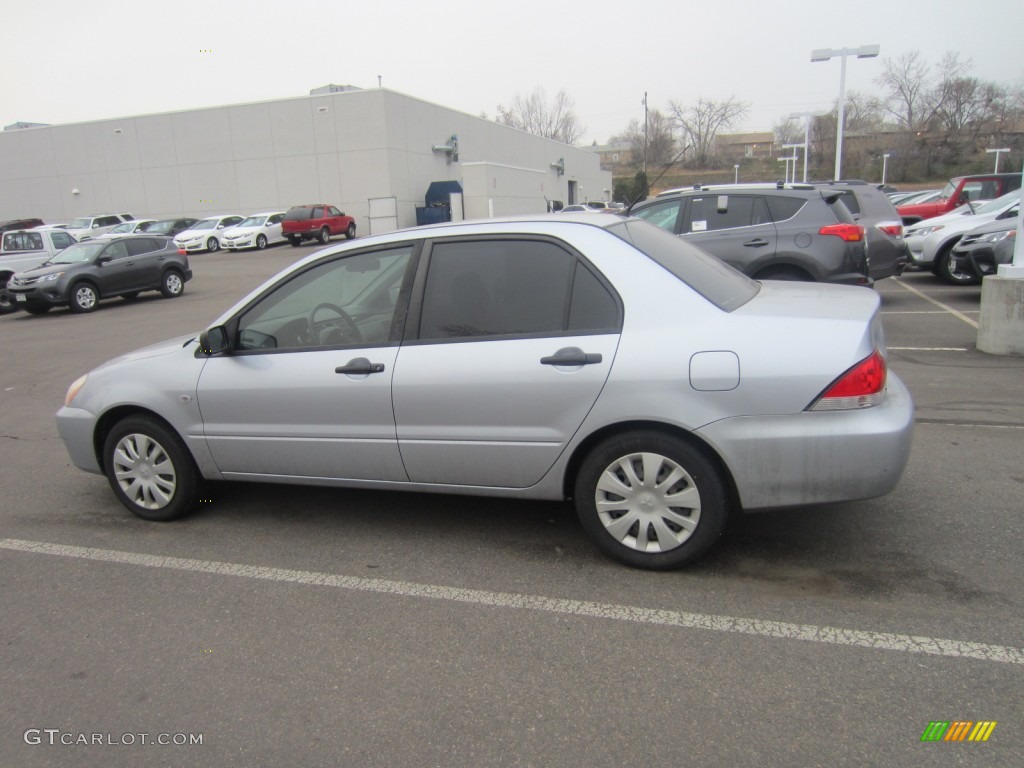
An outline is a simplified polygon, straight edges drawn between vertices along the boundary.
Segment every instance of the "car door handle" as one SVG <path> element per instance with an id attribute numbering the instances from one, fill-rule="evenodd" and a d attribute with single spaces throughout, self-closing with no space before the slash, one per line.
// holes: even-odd
<path id="1" fill-rule="evenodd" d="M 371 363 L 367 358 L 361 357 L 350 360 L 346 365 L 335 368 L 335 372 L 339 374 L 357 375 L 364 374 L 383 373 L 386 366 L 382 363 Z"/>
<path id="2" fill-rule="evenodd" d="M 761 247 L 769 245 L 769 242 L 763 239 L 757 238 L 758 239 L 751 240 L 742 244 L 746 247 Z"/>
<path id="3" fill-rule="evenodd" d="M 571 347 L 558 350 L 553 356 L 548 356 L 541 358 L 540 363 L 544 365 L 563 366 L 577 366 L 602 363 L 603 358 L 600 353 L 586 353 L 582 350 L 576 347 Z"/>

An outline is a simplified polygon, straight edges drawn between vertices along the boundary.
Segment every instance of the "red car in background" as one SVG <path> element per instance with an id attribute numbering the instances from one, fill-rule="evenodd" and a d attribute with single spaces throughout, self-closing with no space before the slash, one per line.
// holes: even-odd
<path id="1" fill-rule="evenodd" d="M 310 204 L 291 207 L 286 213 L 282 222 L 282 233 L 292 245 L 298 247 L 303 240 L 316 239 L 325 245 L 332 235 L 342 235 L 351 240 L 356 236 L 356 226 L 354 218 L 343 213 L 335 206 L 324 204 Z"/>
<path id="2" fill-rule="evenodd" d="M 917 204 L 897 205 L 897 211 L 906 227 L 923 220 L 948 213 L 965 203 L 986 200 L 992 200 L 1021 187 L 1021 173 L 991 173 L 950 178 L 937 199 L 931 202 Z"/>

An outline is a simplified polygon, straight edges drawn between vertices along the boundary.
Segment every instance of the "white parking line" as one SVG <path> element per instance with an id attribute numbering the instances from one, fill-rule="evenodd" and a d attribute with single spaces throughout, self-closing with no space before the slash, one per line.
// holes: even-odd
<path id="1" fill-rule="evenodd" d="M 919 290 L 903 282 L 895 283 L 908 291 L 936 306 L 948 313 L 970 325 L 976 329 L 979 327 L 979 323 L 957 310 L 939 301 L 928 296 Z"/>
<path id="2" fill-rule="evenodd" d="M 880 314 L 885 315 L 923 315 L 944 314 L 948 313 L 944 310 L 919 310 L 915 311 L 905 310 L 890 310 L 888 311 L 881 311 Z M 980 310 L 963 310 L 962 313 L 966 315 L 973 314 L 980 314 Z"/>
<path id="3" fill-rule="evenodd" d="M 902 634 L 883 633 L 737 617 L 702 614 L 520 594 L 336 575 L 332 574 L 162 556 L 13 539 L 0 540 L 0 549 L 70 558 L 298 584 L 448 601 L 503 608 L 523 609 L 617 621 L 797 640 L 833 645 L 858 647 L 1014 664 L 1024 664 L 1024 648 Z"/>
<path id="4" fill-rule="evenodd" d="M 947 352 L 965 352 L 969 351 L 968 348 L 952 347 L 915 347 L 893 346 L 887 346 L 887 349 L 891 351 L 924 351 Z"/>

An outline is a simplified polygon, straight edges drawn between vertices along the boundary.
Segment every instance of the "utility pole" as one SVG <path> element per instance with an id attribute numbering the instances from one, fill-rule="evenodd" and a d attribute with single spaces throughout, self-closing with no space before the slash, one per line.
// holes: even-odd
<path id="1" fill-rule="evenodd" d="M 648 141 L 648 93 L 645 91 L 643 100 L 643 104 L 645 112 L 644 133 L 643 171 L 646 177 L 647 169 Z"/>

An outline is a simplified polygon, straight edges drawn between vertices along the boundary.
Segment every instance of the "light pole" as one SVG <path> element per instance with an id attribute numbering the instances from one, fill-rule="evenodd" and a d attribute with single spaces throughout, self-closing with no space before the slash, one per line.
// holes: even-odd
<path id="1" fill-rule="evenodd" d="M 862 46 L 855 48 L 827 49 L 816 49 L 811 52 L 811 63 L 826 61 L 838 56 L 841 60 L 840 90 L 838 100 L 836 155 L 835 160 L 834 180 L 841 180 L 841 165 L 843 130 L 845 110 L 845 95 L 846 61 L 847 56 L 854 55 L 858 58 L 871 58 L 879 56 L 880 46 L 876 44 Z"/>
<path id="2" fill-rule="evenodd" d="M 886 181 L 887 163 L 889 156 L 890 158 L 891 153 L 883 153 L 882 157 L 883 161 L 882 175 L 881 184 L 885 185 Z"/>
<path id="3" fill-rule="evenodd" d="M 995 162 L 994 173 L 999 173 L 999 161 L 1001 153 L 1008 153 L 1011 151 L 1010 148 L 999 148 L 997 149 L 993 148 L 991 149 L 985 149 L 986 153 L 995 154 Z"/>
<path id="4" fill-rule="evenodd" d="M 734 164 L 734 183 L 738 184 L 738 172 L 740 167 L 739 164 Z"/>
<path id="5" fill-rule="evenodd" d="M 648 95 L 646 91 L 644 94 L 643 103 L 645 113 L 644 134 L 643 171 L 646 177 L 647 169 L 648 139 Z"/>
<path id="6" fill-rule="evenodd" d="M 788 148 L 792 149 L 792 154 L 790 158 L 793 164 L 792 175 L 791 182 L 796 183 L 796 175 L 798 155 L 797 154 L 797 148 L 804 147 L 804 151 L 806 152 L 806 146 L 802 144 L 785 144 L 780 147 L 784 149 Z M 805 170 L 806 168 L 806 157 L 805 159 Z M 804 180 L 806 181 L 806 176 Z"/>
<path id="7" fill-rule="evenodd" d="M 811 123 L 811 118 L 821 116 L 828 113 L 820 112 L 801 112 L 799 113 L 793 113 L 788 116 L 791 119 L 803 118 L 805 120 L 804 133 L 804 140 L 803 144 L 804 152 L 803 177 L 802 181 L 806 183 L 807 178 L 809 147 L 809 134 Z"/>

